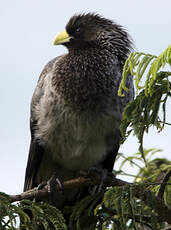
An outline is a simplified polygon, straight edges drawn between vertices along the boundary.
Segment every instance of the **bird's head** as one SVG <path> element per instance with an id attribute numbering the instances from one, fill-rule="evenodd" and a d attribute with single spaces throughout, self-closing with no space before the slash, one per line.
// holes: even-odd
<path id="1" fill-rule="evenodd" d="M 90 47 L 95 47 L 99 46 L 101 48 L 106 47 L 116 53 L 116 55 L 127 55 L 131 49 L 132 44 L 128 34 L 121 26 L 108 19 L 104 18 L 97 14 L 92 13 L 83 14 L 75 15 L 69 20 L 64 31 L 56 36 L 54 40 L 54 45 L 62 44 L 69 48 L 74 49 L 85 47 L 89 48 Z"/>

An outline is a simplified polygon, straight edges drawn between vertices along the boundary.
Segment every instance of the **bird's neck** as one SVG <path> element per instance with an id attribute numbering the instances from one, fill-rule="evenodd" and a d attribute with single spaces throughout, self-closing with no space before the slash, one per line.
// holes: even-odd
<path id="1" fill-rule="evenodd" d="M 58 93 L 62 95 L 62 98 L 64 98 L 67 104 L 80 108 L 88 106 L 88 107 L 93 106 L 99 102 L 99 99 L 104 97 L 113 92 L 115 87 L 115 71 L 120 71 L 120 69 L 117 58 L 108 50 L 93 48 L 92 49 L 76 50 L 71 50 L 67 55 L 62 58 L 58 67 L 56 76 L 53 81 L 55 87 Z"/>

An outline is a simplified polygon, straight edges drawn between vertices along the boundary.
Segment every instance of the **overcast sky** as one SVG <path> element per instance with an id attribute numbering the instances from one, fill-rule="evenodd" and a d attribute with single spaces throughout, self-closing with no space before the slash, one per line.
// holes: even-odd
<path id="1" fill-rule="evenodd" d="M 74 13 L 83 12 L 95 12 L 100 14 L 117 22 L 127 28 L 133 39 L 137 50 L 158 55 L 171 43 L 171 0 L 145 0 L 141 1 L 135 0 L 121 0 L 117 1 L 113 0 L 88 0 L 84 1 L 76 0 L 70 1 L 20 0 L 6 0 L 0 2 L 0 191 L 12 194 L 22 192 L 26 165 L 28 154 L 30 138 L 29 123 L 30 103 L 33 92 L 40 73 L 45 64 L 54 57 L 66 52 L 65 48 L 61 46 L 53 46 L 52 42 L 56 34 L 63 30 L 68 20 Z M 157 134 L 155 130 L 145 140 L 145 148 L 155 147 L 163 149 L 162 157 L 167 157 L 171 159 L 170 151 L 171 127 L 167 127 L 163 133 Z M 137 141 L 135 137 L 131 137 L 121 149 L 126 155 L 137 151 Z M 168 108 L 168 113 L 171 121 L 171 102 Z"/>

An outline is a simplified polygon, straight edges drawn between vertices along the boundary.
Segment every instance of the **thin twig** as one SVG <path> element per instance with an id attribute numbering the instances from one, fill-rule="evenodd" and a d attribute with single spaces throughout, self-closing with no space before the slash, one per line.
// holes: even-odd
<path id="1" fill-rule="evenodd" d="M 171 176 L 171 170 L 169 170 L 166 174 L 164 178 L 162 184 L 161 182 L 161 186 L 158 193 L 158 197 L 161 199 L 163 199 L 163 197 L 166 185 L 171 183 L 167 183 L 169 179 Z"/>

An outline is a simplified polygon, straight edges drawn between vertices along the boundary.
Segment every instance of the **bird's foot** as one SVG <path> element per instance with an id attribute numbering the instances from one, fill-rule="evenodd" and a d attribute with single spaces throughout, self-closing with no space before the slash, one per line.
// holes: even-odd
<path id="1" fill-rule="evenodd" d="M 54 174 L 47 182 L 47 184 L 48 192 L 51 193 L 54 191 L 54 188 L 57 184 L 62 192 L 63 191 L 63 187 L 61 182 L 58 177 L 57 178 Z"/>
<path id="2" fill-rule="evenodd" d="M 48 181 L 44 181 L 39 184 L 37 188 L 39 190 L 45 187 L 46 185 L 47 187 L 48 193 L 52 194 L 54 190 L 54 188 L 57 184 L 58 186 L 59 187 L 61 191 L 63 191 L 63 187 L 61 182 L 56 175 L 53 175 Z"/>
<path id="3" fill-rule="evenodd" d="M 80 175 L 85 177 L 89 177 L 93 179 L 95 178 L 93 177 L 99 177 L 99 176 L 101 177 L 101 181 L 99 185 L 91 187 L 89 189 L 90 194 L 93 195 L 97 193 L 99 193 L 104 190 L 105 186 L 104 187 L 104 183 L 108 175 L 108 173 L 107 169 L 101 169 L 96 167 L 92 167 L 87 170 L 84 170 L 80 171 Z"/>
<path id="4" fill-rule="evenodd" d="M 47 185 L 47 181 L 45 181 L 41 182 L 37 187 L 37 190 L 41 190 L 42 189 Z"/>

